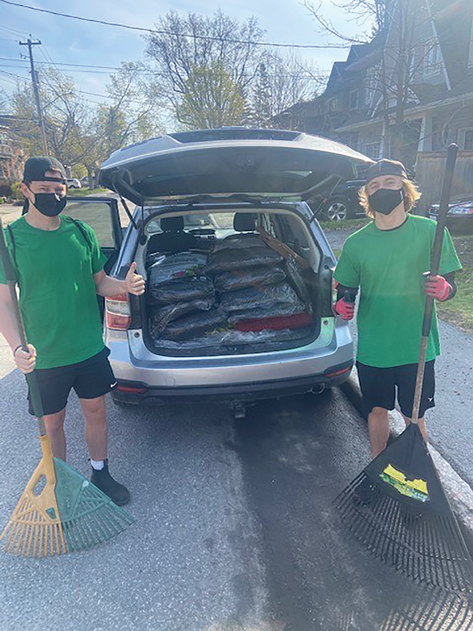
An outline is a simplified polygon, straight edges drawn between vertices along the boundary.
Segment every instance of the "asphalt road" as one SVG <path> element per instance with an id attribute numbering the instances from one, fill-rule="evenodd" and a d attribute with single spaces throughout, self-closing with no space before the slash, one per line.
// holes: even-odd
<path id="1" fill-rule="evenodd" d="M 473 611 L 465 602 L 446 595 L 420 589 L 368 555 L 345 531 L 342 522 L 330 511 L 331 500 L 369 461 L 366 426 L 340 391 L 260 403 L 249 410 L 247 419 L 235 421 L 226 409 L 210 404 L 141 409 L 117 407 L 109 400 L 111 471 L 129 486 L 134 498 L 128 509 L 138 522 L 111 542 L 89 551 L 41 561 L 1 555 L 0 629 L 7 631 L 103 631 L 320 631 L 393 631 L 421 629 L 462 631 L 473 628 Z M 24 379 L 13 367 L 7 349 L 0 347 L 0 416 L 2 420 L 0 499 L 1 524 L 5 524 L 38 460 L 39 450 L 34 422 L 26 412 Z M 68 414 L 69 463 L 82 472 L 88 473 L 81 415 L 76 398 L 71 399 Z"/>

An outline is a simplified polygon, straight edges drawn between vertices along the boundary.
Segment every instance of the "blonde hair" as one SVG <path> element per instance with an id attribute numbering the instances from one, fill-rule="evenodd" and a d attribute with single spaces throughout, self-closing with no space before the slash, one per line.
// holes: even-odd
<path id="1" fill-rule="evenodd" d="M 404 196 L 404 203 L 406 212 L 409 212 L 420 198 L 421 194 L 416 184 L 409 180 L 402 177 Z M 370 207 L 369 202 L 369 198 L 365 185 L 360 189 L 359 194 L 360 204 L 364 209 L 366 214 L 369 218 L 374 219 L 374 212 Z"/>

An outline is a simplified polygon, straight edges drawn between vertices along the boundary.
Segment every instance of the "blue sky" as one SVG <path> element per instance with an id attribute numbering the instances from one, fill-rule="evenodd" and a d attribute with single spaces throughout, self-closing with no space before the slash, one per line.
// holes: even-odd
<path id="1" fill-rule="evenodd" d="M 253 15 L 257 17 L 261 28 L 266 30 L 265 41 L 299 44 L 327 44 L 328 37 L 318 33 L 312 18 L 298 0 L 275 1 L 271 0 L 236 0 L 224 3 L 217 0 L 176 0 L 171 3 L 146 0 L 70 0 L 66 3 L 59 0 L 23 0 L 24 4 L 76 15 L 146 27 L 152 27 L 159 17 L 172 8 L 179 12 L 186 13 L 190 11 L 210 16 L 220 7 L 226 14 L 243 21 Z M 20 47 L 17 42 L 30 34 L 43 42 L 43 47 L 35 47 L 35 60 L 45 61 L 44 55 L 48 56 L 55 62 L 117 66 L 123 61 L 136 61 L 144 58 L 145 41 L 139 33 L 123 29 L 81 22 L 19 8 L 0 3 L 0 58 L 18 59 L 27 52 L 26 47 Z M 68 72 L 75 80 L 79 89 L 104 95 L 108 75 L 89 72 Z M 0 86 L 10 94 L 14 88 L 15 78 L 5 72 L 28 77 L 28 66 L 24 62 L 0 60 Z M 329 0 L 323 0 L 323 11 L 341 31 L 353 35 L 363 29 L 339 9 L 334 8 Z M 312 60 L 324 72 L 328 71 L 334 61 L 346 59 L 346 50 L 301 51 L 300 55 Z M 87 95 L 91 101 L 101 101 L 100 97 Z"/>

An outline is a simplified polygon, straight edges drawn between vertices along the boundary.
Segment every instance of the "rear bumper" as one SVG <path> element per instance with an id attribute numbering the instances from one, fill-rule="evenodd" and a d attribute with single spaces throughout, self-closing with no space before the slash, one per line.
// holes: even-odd
<path id="1" fill-rule="evenodd" d="M 188 401 L 206 399 L 225 401 L 253 401 L 259 399 L 277 398 L 310 392 L 311 390 L 337 386 L 347 380 L 353 367 L 353 360 L 331 368 L 320 374 L 289 379 L 264 381 L 256 383 L 225 384 L 206 386 L 174 387 L 151 387 L 139 382 L 118 380 L 117 386 L 113 391 L 113 398 L 117 401 L 130 404 L 162 404 L 167 402 Z"/>

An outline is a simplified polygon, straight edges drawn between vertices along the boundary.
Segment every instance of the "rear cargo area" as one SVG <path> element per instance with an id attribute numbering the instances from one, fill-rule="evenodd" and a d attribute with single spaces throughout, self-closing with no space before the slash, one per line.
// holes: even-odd
<path id="1" fill-rule="evenodd" d="M 180 356 L 201 356 L 264 352 L 298 347 L 316 338 L 319 328 L 317 297 L 317 276 L 312 269 L 319 254 L 307 230 L 299 218 L 280 214 L 250 212 L 216 213 L 163 217 L 149 224 L 148 238 L 144 252 L 147 279 L 146 312 L 144 316 L 144 333 L 147 346 L 156 353 Z"/>

